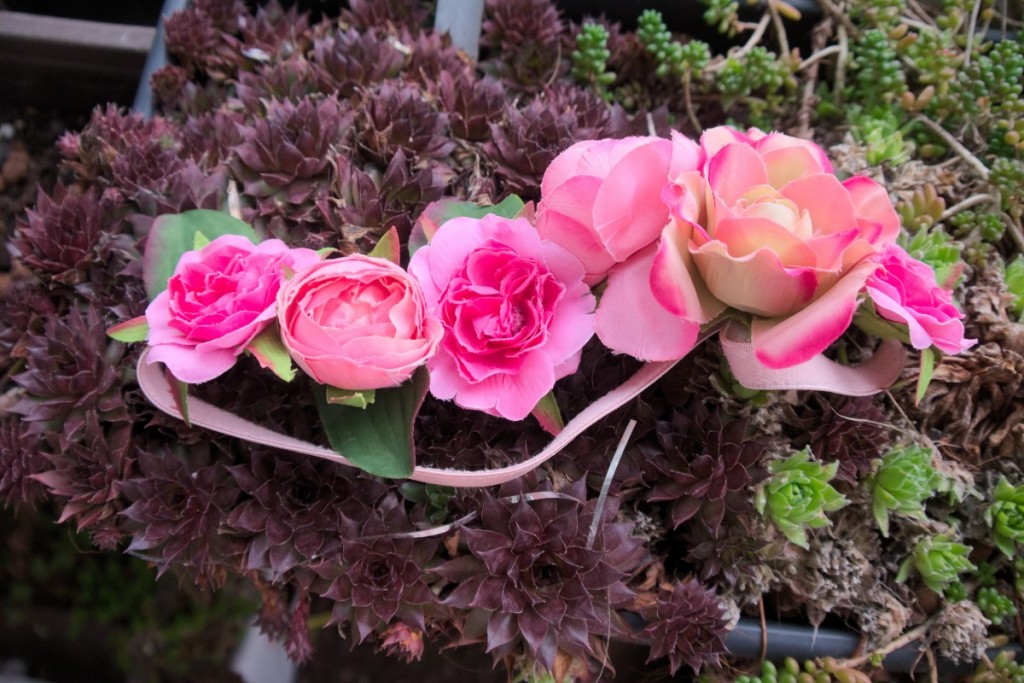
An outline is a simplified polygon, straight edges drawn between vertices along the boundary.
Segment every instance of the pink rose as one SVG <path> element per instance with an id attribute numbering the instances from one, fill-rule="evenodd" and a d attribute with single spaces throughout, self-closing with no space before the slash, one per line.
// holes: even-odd
<path id="1" fill-rule="evenodd" d="M 481 219 L 455 218 L 443 223 L 429 245 L 416 251 L 409 265 L 410 273 L 420 281 L 432 310 L 438 314 L 445 331 L 440 349 L 430 364 L 432 394 L 441 399 L 454 399 L 458 405 L 515 420 L 524 419 L 558 379 L 576 371 L 583 346 L 593 334 L 592 315 L 595 300 L 584 281 L 585 269 L 575 257 L 556 244 L 542 239 L 528 221 L 488 215 Z"/>
<path id="2" fill-rule="evenodd" d="M 951 292 L 938 286 L 932 269 L 927 265 L 914 259 L 897 245 L 891 245 L 882 253 L 879 268 L 866 280 L 866 290 L 882 318 L 907 325 L 912 346 L 917 349 L 925 349 L 934 345 L 944 353 L 955 354 L 972 347 L 978 341 L 964 338 L 963 314 L 953 304 Z"/>
<path id="3" fill-rule="evenodd" d="M 428 313 L 421 288 L 402 268 L 387 260 L 357 254 L 338 259 L 320 262 L 299 272 L 281 288 L 278 301 L 278 315 L 282 341 L 297 364 L 318 382 L 343 389 L 362 390 L 399 386 L 435 353 L 442 331 L 439 322 Z"/>
<path id="4" fill-rule="evenodd" d="M 625 260 L 657 239 L 669 218 L 668 209 L 660 200 L 661 191 L 667 181 L 685 171 L 698 169 L 703 161 L 703 155 L 696 143 L 676 133 L 672 140 L 648 137 L 586 141 L 575 144 L 555 158 L 544 174 L 537 214 L 537 229 L 542 237 L 564 247 L 582 261 L 587 271 L 587 284 L 595 284 L 603 278 L 612 266 Z"/>
<path id="5" fill-rule="evenodd" d="M 226 235 L 217 238 L 202 248 L 182 255 L 165 290 L 150 303 L 145 314 L 149 329 L 150 362 L 163 362 L 176 378 L 187 383 L 205 382 L 222 374 L 234 365 L 236 358 L 257 335 L 272 322 L 276 314 L 277 295 L 286 270 L 295 270 L 320 260 L 315 251 L 304 249 L 289 249 L 281 240 L 271 239 L 255 245 L 246 238 L 234 235 Z"/>
<path id="6" fill-rule="evenodd" d="M 899 220 L 883 187 L 863 176 L 838 181 L 823 150 L 811 142 L 777 133 L 768 134 L 752 129 L 745 134 L 721 126 L 705 132 L 700 141 L 707 158 L 704 170 L 684 172 L 665 188 L 664 196 L 674 218 L 665 228 L 657 248 L 644 255 L 650 268 L 635 268 L 631 277 L 611 278 L 598 315 L 597 330 L 603 341 L 609 328 L 635 318 L 637 305 L 649 310 L 655 301 L 663 309 L 648 314 L 664 317 L 665 311 L 676 319 L 682 339 L 677 348 L 651 348 L 638 330 L 616 341 L 619 350 L 652 360 L 666 360 L 685 351 L 696 324 L 704 323 L 728 306 L 752 314 L 751 333 L 755 355 L 769 369 L 796 366 L 820 353 L 849 327 L 864 282 L 877 266 L 872 257 L 894 241 L 899 231 Z M 643 300 L 621 305 L 630 295 L 612 288 L 644 289 Z"/>

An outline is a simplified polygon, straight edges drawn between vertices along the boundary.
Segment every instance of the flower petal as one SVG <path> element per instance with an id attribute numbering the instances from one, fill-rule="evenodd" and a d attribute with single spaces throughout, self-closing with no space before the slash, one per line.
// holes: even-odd
<path id="1" fill-rule="evenodd" d="M 870 178 L 863 176 L 854 176 L 841 183 L 848 193 L 857 217 L 862 224 L 866 222 L 878 228 L 875 232 L 863 234 L 868 241 L 878 246 L 883 246 L 894 242 L 900 231 L 900 221 L 885 188 Z"/>
<path id="2" fill-rule="evenodd" d="M 736 144 L 729 144 L 709 160 L 707 175 L 708 182 L 716 195 L 727 204 L 732 204 L 750 188 L 759 185 L 767 185 L 769 178 L 767 169 L 760 155 L 751 146 Z"/>
<path id="3" fill-rule="evenodd" d="M 761 363 L 770 368 L 784 368 L 804 362 L 825 350 L 831 343 L 840 337 L 850 324 L 857 305 L 857 295 L 867 279 L 878 267 L 876 263 L 865 260 L 848 272 L 819 298 L 802 310 L 782 319 L 754 319 L 752 323 L 752 341 L 756 356 Z"/>
<path id="4" fill-rule="evenodd" d="M 650 286 L 653 296 L 663 307 L 676 316 L 702 324 L 713 318 L 727 307 L 711 295 L 697 269 L 689 250 L 689 241 L 693 228 L 682 221 L 674 221 L 663 230 L 650 273 Z"/>
<path id="5" fill-rule="evenodd" d="M 150 346 L 147 363 L 161 362 L 165 364 L 173 376 L 180 381 L 190 384 L 202 383 L 213 379 L 228 371 L 236 362 L 236 354 L 229 350 L 216 350 L 197 352 L 194 348 L 172 344 L 161 344 Z"/>
<path id="6" fill-rule="evenodd" d="M 819 174 L 799 178 L 781 188 L 782 195 L 810 214 L 816 235 L 836 232 L 844 232 L 857 226 L 857 217 L 850 195 L 834 175 Z"/>
<path id="7" fill-rule="evenodd" d="M 712 241 L 691 252 L 706 285 L 712 294 L 727 305 L 761 316 L 770 317 L 786 315 L 802 307 L 812 300 L 819 285 L 818 272 L 812 267 L 788 268 L 781 263 L 777 255 L 766 249 L 761 249 L 743 257 L 737 258 L 731 256 L 723 242 Z"/>
<path id="8" fill-rule="evenodd" d="M 610 271 L 607 287 L 601 298 L 594 321 L 598 336 L 604 344 L 615 352 L 628 354 L 642 360 L 674 360 L 682 357 L 693 348 L 699 329 L 698 323 L 680 318 L 666 310 L 654 297 L 650 287 L 651 270 L 657 247 L 652 245 Z"/>

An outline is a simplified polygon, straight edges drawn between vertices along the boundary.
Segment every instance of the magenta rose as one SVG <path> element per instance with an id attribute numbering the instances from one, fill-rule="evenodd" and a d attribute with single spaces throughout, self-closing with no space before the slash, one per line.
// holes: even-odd
<path id="1" fill-rule="evenodd" d="M 541 187 L 542 197 L 537 210 L 537 229 L 543 238 L 565 247 L 585 265 L 589 285 L 599 282 L 615 264 L 622 262 L 657 239 L 669 219 L 668 207 L 660 200 L 662 189 L 669 180 L 686 171 L 699 169 L 704 157 L 696 143 L 676 133 L 672 140 L 654 137 L 636 137 L 579 142 L 556 157 L 545 171 Z"/>
<path id="2" fill-rule="evenodd" d="M 349 390 L 365 390 L 398 386 L 406 380 L 434 354 L 442 334 L 442 327 L 428 311 L 420 286 L 402 268 L 387 260 L 357 254 L 338 259 L 324 261 L 299 272 L 280 289 L 278 315 L 282 341 L 293 359 L 304 371 L 320 383 Z"/>
<path id="3" fill-rule="evenodd" d="M 445 333 L 437 355 L 430 363 L 432 395 L 443 400 L 453 399 L 458 405 L 515 420 L 525 419 L 558 379 L 576 371 L 583 346 L 593 334 L 592 317 L 595 300 L 584 280 L 585 271 L 580 261 L 560 246 L 542 238 L 528 221 L 488 215 L 481 219 L 455 218 L 443 223 L 429 245 L 416 251 L 409 265 L 410 273 L 421 282 L 429 304 L 441 321 Z"/>
<path id="4" fill-rule="evenodd" d="M 811 142 L 778 133 L 766 134 L 753 128 L 745 134 L 722 126 L 705 131 L 700 143 L 707 159 L 703 171 L 685 171 L 664 188 L 663 198 L 673 216 L 663 230 L 660 242 L 613 271 L 597 317 L 597 333 L 610 348 L 649 360 L 667 360 L 689 351 L 697 327 L 728 307 L 751 314 L 751 342 L 757 359 L 768 368 L 783 368 L 803 363 L 823 351 L 849 327 L 865 281 L 877 266 L 875 257 L 899 235 L 899 221 L 884 188 L 868 178 L 856 176 L 840 182 L 822 149 Z M 628 322 L 639 318 L 657 320 L 664 333 L 652 341 L 650 333 Z"/>
<path id="5" fill-rule="evenodd" d="M 202 248 L 182 254 L 167 287 L 147 307 L 145 315 L 148 326 L 149 362 L 163 362 L 178 380 L 189 383 L 205 382 L 221 375 L 233 366 L 237 358 L 253 339 L 275 319 L 278 292 L 287 270 L 295 270 L 320 260 L 315 251 L 304 249 L 290 249 L 279 239 L 266 240 L 257 245 L 240 236 L 224 234 Z"/>
<path id="6" fill-rule="evenodd" d="M 897 245 L 891 245 L 881 255 L 879 268 L 866 281 L 866 290 L 882 318 L 907 325 L 912 346 L 918 350 L 935 346 L 944 353 L 953 354 L 966 350 L 978 342 L 964 337 L 963 315 L 953 303 L 951 292 L 938 286 L 934 272 L 928 265 L 914 259 Z"/>

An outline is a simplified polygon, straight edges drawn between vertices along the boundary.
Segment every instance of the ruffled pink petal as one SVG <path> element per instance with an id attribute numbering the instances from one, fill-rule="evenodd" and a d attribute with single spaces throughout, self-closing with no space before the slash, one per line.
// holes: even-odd
<path id="1" fill-rule="evenodd" d="M 149 329 L 147 340 L 150 345 L 159 344 L 179 343 L 185 341 L 184 334 L 169 325 L 171 318 L 169 303 L 170 299 L 169 292 L 165 289 L 146 307 L 145 316 Z"/>
<path id="2" fill-rule="evenodd" d="M 755 142 L 749 136 L 740 131 L 728 126 L 717 126 L 704 131 L 700 138 L 700 146 L 705 154 L 708 161 L 716 155 L 724 147 L 731 144 L 739 144 L 748 146 L 752 146 Z"/>
<path id="3" fill-rule="evenodd" d="M 801 177 L 823 173 L 820 161 L 811 151 L 803 147 L 790 146 L 762 152 L 765 164 L 768 170 L 770 184 L 776 188 L 782 188 L 787 184 Z"/>
<path id="4" fill-rule="evenodd" d="M 165 364 L 172 375 L 180 381 L 192 384 L 202 383 L 213 379 L 228 371 L 236 362 L 236 354 L 229 350 L 222 349 L 199 353 L 195 348 L 171 344 L 150 345 L 148 363 L 161 362 Z"/>
<path id="5" fill-rule="evenodd" d="M 705 159 L 705 153 L 698 143 L 674 130 L 671 134 L 672 147 L 668 171 L 668 178 L 675 178 L 684 172 L 701 172 Z"/>
<path id="6" fill-rule="evenodd" d="M 595 198 L 593 211 L 594 225 L 610 254 L 619 262 L 656 240 L 668 220 L 668 209 L 661 201 L 661 192 L 668 180 L 668 168 L 671 152 L 671 143 L 665 139 L 662 144 L 648 144 L 635 149 L 621 159 L 610 171 Z"/>
<path id="7" fill-rule="evenodd" d="M 735 308 L 761 316 L 772 317 L 788 314 L 803 307 L 812 300 L 819 285 L 818 273 L 811 267 L 787 268 L 772 251 L 762 249 L 741 258 L 732 257 L 722 242 L 712 241 L 691 252 L 698 269 L 711 293 L 721 301 Z"/>
<path id="8" fill-rule="evenodd" d="M 725 147 L 709 160 L 707 175 L 708 183 L 716 195 L 727 204 L 731 204 L 752 187 L 768 184 L 768 172 L 760 155 L 751 146 L 732 144 Z"/>
<path id="9" fill-rule="evenodd" d="M 884 187 L 866 176 L 853 176 L 842 183 L 849 196 L 855 212 L 858 218 L 871 224 L 877 226 L 877 235 L 867 237 L 875 246 L 883 246 L 893 243 L 899 234 L 900 230 L 900 220 Z"/>
<path id="10" fill-rule="evenodd" d="M 870 261 L 863 261 L 842 277 L 816 300 L 806 307 L 787 317 L 772 319 L 753 319 L 752 324 L 752 341 L 758 360 L 769 368 L 785 368 L 804 362 L 823 351 L 833 342 L 840 337 L 849 326 L 857 306 L 857 295 L 867 279 L 877 268 L 877 264 Z"/>
<path id="11" fill-rule="evenodd" d="M 438 230 L 428 247 L 417 250 L 410 260 L 408 271 L 420 284 L 426 298 L 428 306 L 435 307 L 443 291 L 454 273 L 461 268 L 469 254 L 476 249 L 485 238 L 478 219 L 461 217 L 444 222 L 445 230 Z"/>
<path id="12" fill-rule="evenodd" d="M 541 185 L 541 198 L 546 198 L 560 186 L 573 178 L 581 176 L 592 176 L 600 179 L 604 177 L 616 162 L 635 148 L 659 139 L 645 136 L 636 136 L 620 139 L 612 139 L 590 140 L 578 142 L 561 153 L 550 163 L 545 171 Z"/>
<path id="13" fill-rule="evenodd" d="M 815 267 L 817 262 L 816 254 L 806 243 L 784 227 L 769 219 L 755 216 L 749 217 L 721 219 L 716 227 L 714 238 L 726 246 L 730 255 L 735 258 L 742 258 L 762 249 L 767 249 L 773 252 L 783 264 L 789 267 Z"/>
<path id="14" fill-rule="evenodd" d="M 607 286 L 600 300 L 595 320 L 597 335 L 606 346 L 616 352 L 651 361 L 674 360 L 682 357 L 692 349 L 699 331 L 699 323 L 675 316 L 658 303 L 650 289 L 650 274 L 657 247 L 653 245 L 613 268 L 610 273 Z"/>
<path id="15" fill-rule="evenodd" d="M 756 141 L 755 145 L 757 149 L 765 158 L 769 167 L 773 162 L 768 159 L 776 159 L 775 155 L 780 152 L 786 152 L 797 150 L 810 161 L 807 173 L 833 173 L 833 167 L 824 149 L 812 141 L 779 133 L 771 133 Z"/>
<path id="16" fill-rule="evenodd" d="M 676 316 L 702 324 L 710 320 L 725 310 L 726 306 L 711 295 L 704 283 L 690 254 L 689 243 L 692 227 L 680 221 L 674 221 L 663 231 L 650 272 L 650 288 L 655 299 L 668 311 Z"/>
<path id="17" fill-rule="evenodd" d="M 840 182 L 832 175 L 820 174 L 800 178 L 784 186 L 781 190 L 782 195 L 810 214 L 816 235 L 846 231 L 857 226 L 857 217 L 849 194 Z"/>

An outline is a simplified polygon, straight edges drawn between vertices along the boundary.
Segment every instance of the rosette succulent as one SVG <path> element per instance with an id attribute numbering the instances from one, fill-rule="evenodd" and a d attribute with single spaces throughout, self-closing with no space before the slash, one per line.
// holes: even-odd
<path id="1" fill-rule="evenodd" d="M 955 542 L 949 534 L 938 534 L 921 538 L 916 544 L 912 553 L 901 565 L 896 580 L 901 583 L 906 580 L 912 569 L 916 570 L 928 587 L 937 593 L 942 594 L 946 586 L 957 579 L 961 572 L 976 570 L 975 566 L 969 561 L 968 556 L 972 549 L 968 546 Z"/>
<path id="2" fill-rule="evenodd" d="M 889 535 L 888 515 L 892 512 L 924 519 L 923 502 L 941 489 L 944 479 L 932 463 L 932 451 L 915 444 L 904 447 L 893 449 L 881 460 L 877 470 L 870 480 L 869 485 L 873 497 L 872 508 L 875 519 L 884 537 Z"/>
<path id="3" fill-rule="evenodd" d="M 724 639 L 728 629 L 723 607 L 713 592 L 705 588 L 695 580 L 691 579 L 675 585 L 671 591 L 662 589 L 658 599 L 656 616 L 647 623 L 644 633 L 653 640 L 648 662 L 665 656 L 669 657 L 670 671 L 673 675 L 685 663 L 698 674 L 703 664 L 717 666 L 721 655 L 727 654 Z"/>
<path id="4" fill-rule="evenodd" d="M 994 542 L 999 549 L 1010 558 L 1014 557 L 1017 544 L 1024 544 L 1024 486 L 1012 486 L 1005 477 L 1000 479 L 994 491 L 992 505 L 986 509 L 984 516 L 985 520 L 992 529 Z"/>
<path id="5" fill-rule="evenodd" d="M 828 527 L 831 523 L 825 513 L 835 511 L 845 506 L 849 501 L 828 483 L 835 477 L 838 467 L 838 461 L 827 465 L 810 460 L 809 450 L 805 449 L 784 460 L 775 461 L 768 466 L 772 477 L 756 492 L 755 505 L 758 512 L 769 518 L 783 533 L 789 541 L 803 548 L 808 548 L 806 529 Z"/>

